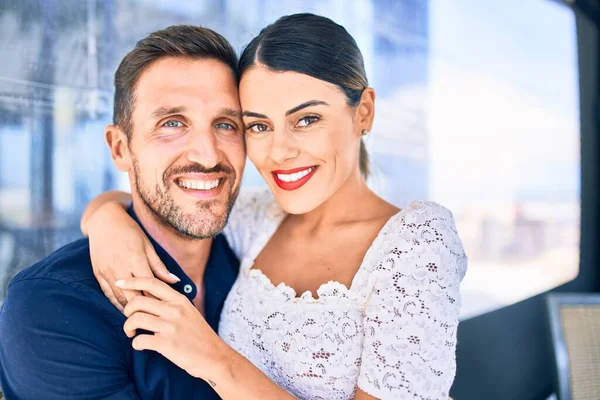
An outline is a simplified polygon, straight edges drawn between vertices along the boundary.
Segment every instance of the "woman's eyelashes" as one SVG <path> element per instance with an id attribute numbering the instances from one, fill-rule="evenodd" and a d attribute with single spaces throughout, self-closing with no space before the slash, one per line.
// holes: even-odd
<path id="1" fill-rule="evenodd" d="M 297 124 L 295 125 L 298 127 L 307 127 L 319 121 L 319 117 L 315 115 L 307 115 L 309 116 L 305 116 L 298 120 Z"/>
<path id="2" fill-rule="evenodd" d="M 267 131 L 271 129 L 265 124 L 261 123 L 253 123 L 246 126 L 246 131 L 249 131 L 253 133 L 262 133 Z"/>
<path id="3" fill-rule="evenodd" d="M 300 128 L 300 129 L 309 127 L 319 121 L 320 117 L 316 115 L 307 115 L 298 119 L 294 125 L 294 128 Z M 266 124 L 261 122 L 257 122 L 255 123 L 251 123 L 246 126 L 246 131 L 250 131 L 251 133 L 258 134 L 272 130 L 272 128 Z"/>

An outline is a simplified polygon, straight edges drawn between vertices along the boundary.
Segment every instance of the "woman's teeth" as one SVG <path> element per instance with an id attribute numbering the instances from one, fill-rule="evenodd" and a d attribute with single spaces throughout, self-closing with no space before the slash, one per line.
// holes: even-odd
<path id="1" fill-rule="evenodd" d="M 309 174 L 315 168 L 312 167 L 308 168 L 308 169 L 294 173 L 290 174 L 276 174 L 279 180 L 286 182 L 294 182 L 299 180 Z"/>
<path id="2" fill-rule="evenodd" d="M 185 180 L 182 179 L 178 180 L 179 187 L 180 186 L 187 189 L 202 190 L 210 190 L 215 188 L 219 185 L 220 179 L 212 180 L 214 181 L 192 180 Z"/>

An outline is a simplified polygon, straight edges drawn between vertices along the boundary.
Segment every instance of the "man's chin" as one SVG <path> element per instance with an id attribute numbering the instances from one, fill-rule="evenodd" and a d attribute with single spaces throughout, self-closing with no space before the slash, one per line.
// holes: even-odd
<path id="1" fill-rule="evenodd" d="M 175 221 L 169 221 L 172 226 L 182 235 L 190 238 L 199 239 L 206 239 L 215 237 L 223 230 L 227 221 L 228 213 L 228 207 L 225 205 L 214 205 L 210 208 L 197 210 L 193 213 L 185 213 L 182 219 Z"/>

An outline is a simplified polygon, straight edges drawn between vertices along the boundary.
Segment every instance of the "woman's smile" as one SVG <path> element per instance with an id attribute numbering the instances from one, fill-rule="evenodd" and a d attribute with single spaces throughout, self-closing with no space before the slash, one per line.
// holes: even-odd
<path id="1" fill-rule="evenodd" d="M 309 181 L 316 172 L 319 166 L 311 166 L 309 167 L 305 167 L 297 168 L 289 170 L 280 170 L 272 171 L 272 175 L 276 183 L 281 189 L 290 191 L 295 190 L 301 187 Z"/>

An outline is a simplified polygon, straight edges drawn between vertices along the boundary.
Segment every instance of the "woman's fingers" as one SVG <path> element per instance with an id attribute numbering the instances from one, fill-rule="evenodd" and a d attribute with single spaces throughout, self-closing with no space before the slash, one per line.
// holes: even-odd
<path id="1" fill-rule="evenodd" d="M 150 265 L 149 257 L 149 253 L 154 253 L 152 246 L 148 240 L 145 241 L 144 253 L 138 254 L 132 261 L 131 268 L 133 277 L 148 278 L 154 278 L 154 275 Z M 143 293 L 146 296 L 154 297 L 148 293 Z M 142 293 L 140 292 L 136 291 L 136 293 Z M 129 277 L 123 277 L 128 279 Z"/>
<path id="2" fill-rule="evenodd" d="M 100 286 L 104 294 L 109 300 L 120 312 L 124 313 L 124 306 L 126 305 L 127 301 L 121 289 L 114 287 L 119 292 L 120 296 L 117 295 L 105 279 L 99 276 L 98 281 Z M 124 303 L 121 302 L 124 301 Z"/>
<path id="3" fill-rule="evenodd" d="M 113 277 L 108 277 L 104 278 L 110 286 L 113 293 L 121 305 L 125 306 L 130 301 L 137 296 L 141 296 L 141 291 L 131 290 L 123 290 L 126 288 L 121 288 L 116 285 L 118 281 L 132 278 L 131 274 L 127 272 L 123 272 L 119 271 L 119 274 Z"/>
<path id="4" fill-rule="evenodd" d="M 155 278 L 127 278 L 115 282 L 115 285 L 120 288 L 126 290 L 133 290 L 146 292 L 158 299 L 169 302 L 178 301 L 183 299 L 188 300 L 185 297 L 165 283 Z"/>
<path id="5" fill-rule="evenodd" d="M 152 245 L 147 241 L 146 248 L 146 253 L 150 270 L 154 275 L 157 278 L 165 282 L 173 284 L 179 282 L 180 278 L 170 273 L 163 262 L 160 258 L 156 253 Z M 135 276 L 139 276 L 136 273 Z"/>
<path id="6" fill-rule="evenodd" d="M 159 300 L 154 298 L 143 296 L 138 296 L 128 303 L 124 310 L 124 315 L 128 317 L 138 312 L 142 312 L 166 319 L 172 319 L 180 315 L 176 308 L 177 306 Z"/>
<path id="7" fill-rule="evenodd" d="M 132 343 L 133 348 L 138 351 L 145 350 L 152 350 L 163 354 L 164 350 L 162 348 L 165 344 L 163 339 L 161 337 L 154 335 L 142 334 L 135 337 Z"/>
<path id="8" fill-rule="evenodd" d="M 138 312 L 130 316 L 126 321 L 123 328 L 127 336 L 131 338 L 135 336 L 137 330 L 140 329 L 157 334 L 165 332 L 170 332 L 174 327 L 166 321 L 156 316 L 142 312 Z"/>

